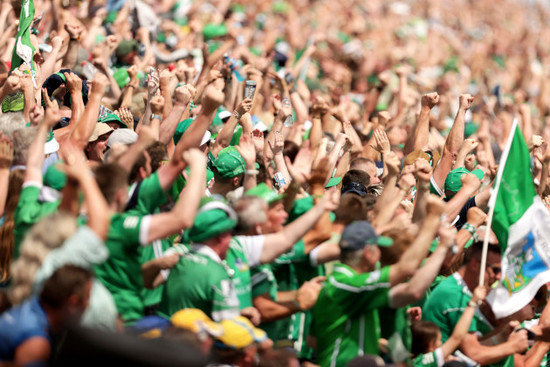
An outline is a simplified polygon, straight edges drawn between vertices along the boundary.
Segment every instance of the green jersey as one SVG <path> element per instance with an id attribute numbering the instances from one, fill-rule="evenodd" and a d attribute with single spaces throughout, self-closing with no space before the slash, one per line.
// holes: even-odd
<path id="1" fill-rule="evenodd" d="M 108 235 L 105 242 L 110 254 L 106 262 L 95 267 L 95 273 L 97 277 L 107 288 L 112 294 L 119 312 L 125 323 L 131 323 L 143 317 L 143 302 L 141 296 L 143 285 L 140 260 L 140 245 L 147 245 L 147 240 L 151 216 L 140 216 L 123 213 L 117 213 L 112 216 Z"/>
<path id="2" fill-rule="evenodd" d="M 310 332 L 317 338 L 318 362 L 322 367 L 331 366 L 345 367 L 353 358 L 367 354 L 378 355 L 379 351 L 378 344 L 380 333 L 378 309 L 389 305 L 389 267 L 367 273 L 359 273 L 344 264 L 337 263 L 332 274 L 328 278 L 313 309 L 313 319 Z"/>
<path id="3" fill-rule="evenodd" d="M 164 256 L 164 252 L 171 248 L 172 242 L 166 239 L 157 240 L 152 243 L 151 246 L 141 246 L 140 251 L 140 264 L 143 265 L 149 261 L 157 259 Z M 164 284 L 160 284 L 160 285 L 153 289 L 143 288 L 141 293 L 145 308 L 146 307 L 152 307 L 160 303 Z M 161 270 L 162 273 L 166 270 Z"/>
<path id="4" fill-rule="evenodd" d="M 264 244 L 264 235 L 258 236 L 237 236 L 232 238 L 229 249 L 226 256 L 226 262 L 233 272 L 233 281 L 241 309 L 248 307 L 252 307 L 251 269 L 260 265 L 260 259 Z"/>
<path id="5" fill-rule="evenodd" d="M 422 319 L 434 322 L 440 328 L 443 344 L 450 337 L 456 325 L 472 296 L 470 291 L 462 278 L 458 273 L 454 273 L 439 284 L 431 293 L 424 305 Z M 491 331 L 492 327 L 485 317 L 477 309 L 468 332 L 478 332 L 483 335 Z"/>
<path id="6" fill-rule="evenodd" d="M 190 253 L 183 256 L 171 270 L 165 285 L 158 311 L 159 315 L 165 318 L 169 318 L 176 312 L 184 308 L 199 308 L 215 321 L 240 315 L 238 298 L 230 275 L 231 270 L 210 247 L 202 245 L 192 245 Z"/>
<path id="7" fill-rule="evenodd" d="M 271 300 L 277 302 L 277 282 L 272 270 L 270 264 L 265 264 L 252 269 L 251 272 L 252 298 L 268 294 Z M 277 321 L 261 323 L 260 328 L 265 331 L 270 339 L 277 341 L 281 334 L 281 333 L 278 329 L 281 323 Z"/>
<path id="8" fill-rule="evenodd" d="M 41 202 L 39 198 L 42 186 L 39 182 L 25 182 L 23 186 L 17 206 L 14 213 L 14 239 L 13 260 L 18 259 L 20 247 L 27 232 L 32 226 L 43 218 L 57 211 L 60 203 L 59 200 L 52 202 Z"/>
<path id="9" fill-rule="evenodd" d="M 439 367 L 443 366 L 445 362 L 442 350 L 440 347 L 433 352 L 428 353 L 417 356 L 414 360 L 413 365 L 415 367 Z"/>

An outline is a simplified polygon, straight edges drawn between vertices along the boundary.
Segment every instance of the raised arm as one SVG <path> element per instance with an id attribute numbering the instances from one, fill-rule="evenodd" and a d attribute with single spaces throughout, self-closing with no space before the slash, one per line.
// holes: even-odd
<path id="1" fill-rule="evenodd" d="M 391 266 L 389 275 L 390 285 L 392 287 L 406 280 L 415 273 L 421 262 L 426 256 L 432 241 L 438 229 L 442 212 L 443 213 L 445 205 L 441 199 L 431 194 L 427 201 L 427 214 L 417 235 L 411 246 L 405 252 L 401 257 L 398 263 Z"/>
<path id="2" fill-rule="evenodd" d="M 487 289 L 483 286 L 478 286 L 474 291 L 471 299 L 454 328 L 453 332 L 447 341 L 441 346 L 444 358 L 446 358 L 454 352 L 460 345 L 462 341 L 468 333 L 469 328 L 478 304 L 484 300 L 487 294 Z"/>
<path id="3" fill-rule="evenodd" d="M 459 99 L 459 108 L 452 127 L 446 140 L 441 160 L 434 170 L 434 179 L 439 188 L 443 188 L 445 179 L 447 175 L 450 171 L 453 163 L 462 145 L 464 138 L 465 113 L 470 107 L 474 97 L 468 94 L 462 94 Z"/>
<path id="4" fill-rule="evenodd" d="M 14 150 L 13 149 L 13 145 L 10 139 L 6 136 L 3 136 L 0 132 L 0 216 L 4 215 L 5 206 L 7 198 L 9 184 L 9 180 L 10 168 L 12 163 Z"/>
<path id="5" fill-rule="evenodd" d="M 455 241 L 456 233 L 453 227 L 446 221 L 441 221 L 438 233 L 440 237 L 440 245 L 428 259 L 425 264 L 421 267 L 407 283 L 401 283 L 390 289 L 390 303 L 392 307 L 397 308 L 410 304 L 419 300 L 424 296 L 426 291 L 438 274 L 442 266 L 449 251 L 452 247 Z"/>
<path id="6" fill-rule="evenodd" d="M 265 235 L 265 242 L 260 259 L 261 263 L 270 263 L 278 257 L 286 252 L 310 230 L 321 217 L 326 210 L 330 211 L 335 210 L 338 206 L 338 193 L 327 195 L 317 204 L 307 212 L 291 223 L 285 226 L 282 231 L 272 234 Z"/>
<path id="7" fill-rule="evenodd" d="M 406 144 L 403 154 L 407 154 L 415 150 L 422 150 L 428 145 L 429 135 L 429 122 L 431 109 L 435 107 L 439 102 L 439 96 L 436 91 L 431 93 L 425 94 L 421 97 L 421 110 L 412 136 L 414 140 L 410 143 Z"/>
<path id="8" fill-rule="evenodd" d="M 147 244 L 174 234 L 183 229 L 188 228 L 193 225 L 194 219 L 199 206 L 200 200 L 204 195 L 206 188 L 206 158 L 204 154 L 197 149 L 191 149 L 183 152 L 183 159 L 190 167 L 190 176 L 184 189 L 181 194 L 177 203 L 170 212 L 152 215 L 147 236 Z"/>

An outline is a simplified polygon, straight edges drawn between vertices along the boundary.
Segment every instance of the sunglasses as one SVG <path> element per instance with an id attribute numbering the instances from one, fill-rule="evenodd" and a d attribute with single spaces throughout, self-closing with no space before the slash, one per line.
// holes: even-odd
<path id="1" fill-rule="evenodd" d="M 495 265 L 491 266 L 488 266 L 488 268 L 489 268 L 494 272 L 492 273 L 497 274 L 501 273 L 501 266 Z"/>

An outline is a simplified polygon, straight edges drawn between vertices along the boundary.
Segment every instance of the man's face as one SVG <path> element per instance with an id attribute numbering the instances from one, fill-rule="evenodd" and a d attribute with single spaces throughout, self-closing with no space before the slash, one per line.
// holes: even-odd
<path id="1" fill-rule="evenodd" d="M 87 148 L 89 155 L 89 159 L 94 161 L 98 161 L 102 162 L 104 157 L 104 153 L 107 147 L 107 141 L 110 135 L 110 132 L 97 137 L 99 138 L 96 141 L 89 143 Z"/>
<path id="2" fill-rule="evenodd" d="M 369 174 L 370 178 L 370 184 L 377 184 L 381 182 L 380 178 L 377 175 L 377 168 L 375 164 L 369 163 L 366 165 L 366 169 L 365 171 Z"/>
<path id="3" fill-rule="evenodd" d="M 284 204 L 280 201 L 271 204 L 267 212 L 267 218 L 266 222 L 264 226 L 264 234 L 275 233 L 281 231 L 288 217 L 288 215 L 284 209 Z"/>
<path id="4" fill-rule="evenodd" d="M 488 252 L 487 257 L 486 273 L 485 280 L 485 285 L 490 286 L 501 279 L 501 256 L 498 254 L 492 252 Z"/>

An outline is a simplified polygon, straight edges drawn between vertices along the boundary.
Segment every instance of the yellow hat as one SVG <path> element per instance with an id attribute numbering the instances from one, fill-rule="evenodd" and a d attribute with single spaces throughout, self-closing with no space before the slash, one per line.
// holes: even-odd
<path id="1" fill-rule="evenodd" d="M 171 318 L 171 323 L 177 327 L 187 329 L 197 334 L 204 331 L 213 336 L 217 337 L 223 335 L 223 329 L 221 325 L 213 321 L 200 309 L 195 309 L 189 308 L 187 309 L 183 309 L 173 314 Z"/>
<path id="2" fill-rule="evenodd" d="M 247 347 L 254 343 L 264 342 L 267 338 L 267 335 L 265 331 L 257 328 L 246 318 L 242 316 L 238 316 L 233 318 L 222 320 L 220 324 L 223 328 L 223 335 L 217 338 L 216 346 L 221 348 L 242 349 Z"/>

